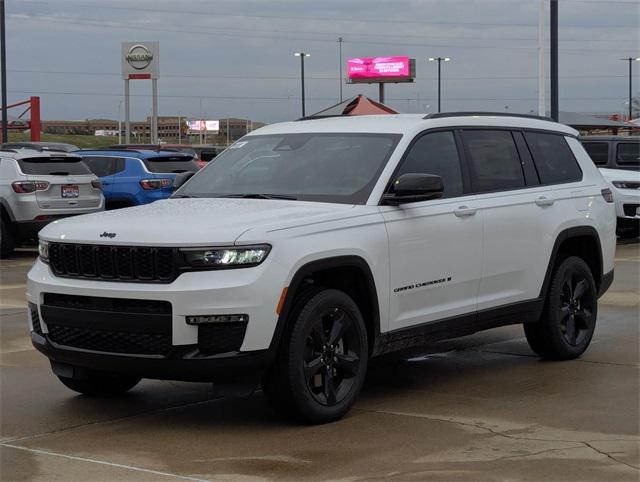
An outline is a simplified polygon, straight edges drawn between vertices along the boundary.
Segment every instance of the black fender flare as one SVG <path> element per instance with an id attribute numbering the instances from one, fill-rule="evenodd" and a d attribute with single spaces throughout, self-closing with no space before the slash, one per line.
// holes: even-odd
<path id="1" fill-rule="evenodd" d="M 310 262 L 300 267 L 296 272 L 288 286 L 284 303 L 280 312 L 270 345 L 269 350 L 275 357 L 290 320 L 288 319 L 294 304 L 294 300 L 305 278 L 309 277 L 312 273 L 333 268 L 358 268 L 364 275 L 373 320 L 371 320 L 374 339 L 370 341 L 370 346 L 376 348 L 380 335 L 380 323 L 379 302 L 374 277 L 368 264 L 362 257 L 354 255 L 345 255 L 319 259 Z"/>
<path id="2" fill-rule="evenodd" d="M 599 273 L 593 273 L 596 284 L 599 290 L 602 282 L 603 270 L 602 248 L 599 235 L 595 228 L 591 226 L 578 226 L 565 229 L 558 234 L 554 243 L 543 282 L 540 292 L 540 298 L 545 299 L 557 259 L 560 246 L 566 240 L 577 237 L 587 236 L 593 239 L 596 243 L 598 255 L 597 264 L 599 268 Z"/>

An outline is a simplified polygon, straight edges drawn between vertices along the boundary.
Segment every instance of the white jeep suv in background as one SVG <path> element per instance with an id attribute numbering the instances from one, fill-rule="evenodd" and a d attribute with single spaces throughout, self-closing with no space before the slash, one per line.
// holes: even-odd
<path id="1" fill-rule="evenodd" d="M 68 388 L 89 395 L 113 395 L 131 389 L 142 377 L 207 382 L 233 388 L 262 386 L 266 397 L 279 409 L 298 418 L 319 423 L 338 419 L 350 409 L 362 386 L 369 359 L 380 354 L 509 324 L 522 323 L 531 348 L 543 358 L 563 360 L 579 357 L 591 342 L 597 318 L 597 301 L 614 279 L 615 215 L 609 188 L 570 127 L 525 116 L 439 114 L 367 116 L 296 121 L 264 127 L 239 140 L 180 188 L 172 198 L 147 205 L 55 222 L 40 232 L 40 258 L 29 272 L 27 294 L 33 345 L 51 360 L 53 371 Z"/>
<path id="2" fill-rule="evenodd" d="M 13 252 L 16 244 L 36 238 L 39 230 L 53 220 L 74 215 L 83 214 L 104 210 L 104 199 L 99 178 L 91 172 L 79 156 L 62 152 L 26 149 L 12 149 L 3 146 L 0 150 L 0 258 L 9 257 Z"/>

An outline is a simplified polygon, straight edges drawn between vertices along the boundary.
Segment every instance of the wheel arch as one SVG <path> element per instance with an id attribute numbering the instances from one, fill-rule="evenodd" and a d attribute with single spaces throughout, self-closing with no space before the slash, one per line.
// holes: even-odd
<path id="1" fill-rule="evenodd" d="M 368 263 L 362 257 L 354 255 L 343 255 L 311 261 L 300 267 L 296 272 L 287 288 L 286 296 L 279 315 L 273 338 L 271 342 L 270 351 L 277 353 L 281 342 L 291 324 L 290 316 L 293 309 L 296 298 L 306 290 L 315 287 L 334 288 L 343 291 L 349 295 L 358 306 L 363 316 L 367 330 L 369 353 L 373 354 L 378 343 L 380 331 L 380 313 L 379 302 L 374 277 Z"/>
<path id="2" fill-rule="evenodd" d="M 604 274 L 603 271 L 603 260 L 602 249 L 599 235 L 595 228 L 591 226 L 579 226 L 566 229 L 560 232 L 555 241 L 548 264 L 540 294 L 540 298 L 545 298 L 550 284 L 554 269 L 558 261 L 567 255 L 574 255 L 583 259 L 587 264 L 591 270 L 598 292 L 601 288 Z"/>

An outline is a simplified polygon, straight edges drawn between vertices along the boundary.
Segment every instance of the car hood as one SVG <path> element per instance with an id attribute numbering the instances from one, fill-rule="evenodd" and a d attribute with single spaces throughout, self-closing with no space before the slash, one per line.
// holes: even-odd
<path id="1" fill-rule="evenodd" d="M 608 181 L 631 181 L 640 182 L 640 172 L 636 171 L 625 170 L 619 169 L 609 169 L 603 168 L 599 169 L 603 177 Z"/>
<path id="2" fill-rule="evenodd" d="M 254 230 L 262 233 L 315 222 L 320 222 L 349 217 L 355 214 L 353 205 L 280 200 L 214 198 L 210 199 L 170 199 L 157 201 L 152 204 L 90 214 L 54 221 L 41 230 L 39 235 L 42 240 L 94 244 L 159 246 L 198 246 L 215 244 L 222 245 L 234 244 L 242 234 Z"/>

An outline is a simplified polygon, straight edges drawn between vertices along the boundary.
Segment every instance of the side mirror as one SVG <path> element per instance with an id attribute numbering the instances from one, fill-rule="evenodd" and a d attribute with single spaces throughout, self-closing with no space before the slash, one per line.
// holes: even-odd
<path id="1" fill-rule="evenodd" d="M 178 173 L 175 178 L 173 185 L 174 187 L 174 191 L 176 190 L 188 181 L 195 173 L 190 171 L 179 173 Z"/>
<path id="2" fill-rule="evenodd" d="M 441 198 L 443 194 L 444 190 L 442 179 L 440 176 L 428 174 L 410 173 L 402 175 L 394 181 L 389 190 L 383 197 L 383 202 L 388 205 L 397 205 L 434 199 Z"/>

